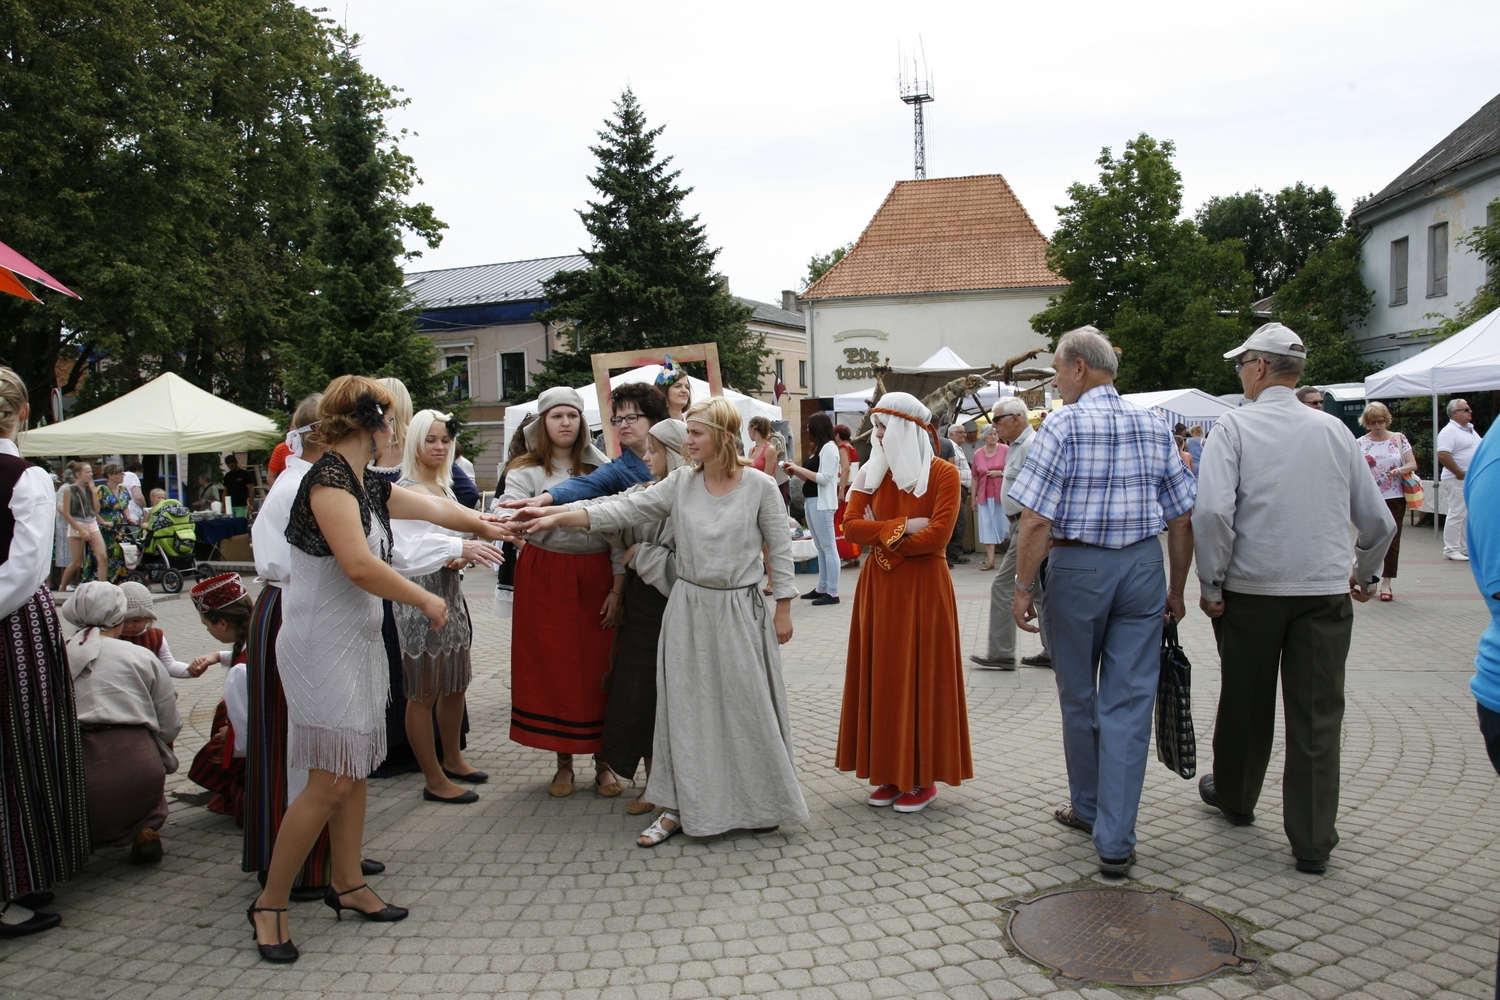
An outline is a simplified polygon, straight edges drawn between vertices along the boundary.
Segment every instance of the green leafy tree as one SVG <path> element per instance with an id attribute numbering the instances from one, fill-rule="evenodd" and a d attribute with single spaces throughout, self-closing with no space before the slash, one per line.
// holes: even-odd
<path id="1" fill-rule="evenodd" d="M 286 368 L 282 378 L 290 398 L 321 389 L 335 376 L 351 374 L 401 378 L 411 393 L 416 408 L 448 403 L 449 390 L 446 376 L 436 368 L 437 353 L 432 341 L 416 332 L 414 309 L 399 262 L 417 255 L 404 250 L 403 233 L 412 232 L 433 248 L 439 244 L 444 226 L 425 203 L 408 204 L 405 198 L 418 181 L 413 161 L 401 151 L 384 118 L 387 112 L 404 104 L 389 87 L 364 70 L 353 53 L 359 39 L 334 32 L 342 47 L 333 55 L 324 108 L 312 128 L 324 154 L 319 164 L 322 198 L 310 251 L 316 260 L 308 276 L 313 293 L 305 296 L 291 324 L 291 338 L 281 346 Z"/>
<path id="2" fill-rule="evenodd" d="M 0 303 L 0 353 L 24 375 L 34 399 L 43 400 L 55 383 L 72 393 L 95 359 L 78 399 L 81 408 L 115 397 L 166 370 L 251 408 L 264 410 L 279 393 L 270 346 L 284 325 L 314 202 L 309 115 L 327 69 L 328 32 L 318 17 L 288 0 L 116 0 L 103 4 L 69 0 L 3 0 L 0 11 L 0 236 L 81 292 L 81 302 L 47 294 L 43 306 L 12 299 Z"/>
<path id="3" fill-rule="evenodd" d="M 1195 213 L 1199 230 L 1211 244 L 1236 239 L 1241 245 L 1246 265 L 1253 276 L 1256 297 L 1271 295 L 1304 267 L 1311 254 L 1323 249 L 1343 231 L 1343 217 L 1334 194 L 1328 187 L 1316 188 L 1299 182 L 1271 196 L 1258 189 L 1225 197 L 1213 197 Z"/>
<path id="4" fill-rule="evenodd" d="M 1172 162 L 1173 144 L 1140 134 L 1117 159 L 1106 147 L 1097 161 L 1101 169 L 1097 185 L 1074 184 L 1068 189 L 1069 204 L 1059 207 L 1060 223 L 1047 252 L 1050 267 L 1071 284 L 1050 300 L 1048 308 L 1031 319 L 1032 327 L 1055 341 L 1067 331 L 1090 323 L 1105 332 L 1122 352 L 1118 382 L 1123 392 L 1195 386 L 1214 393 L 1237 391 L 1237 380 L 1221 355 L 1245 337 L 1253 285 L 1238 241 L 1210 244 L 1191 220 L 1181 219 L 1181 176 Z"/>
<path id="5" fill-rule="evenodd" d="M 1308 350 L 1308 362 L 1303 381 L 1307 385 L 1359 381 L 1380 367 L 1361 358 L 1352 334 L 1363 325 L 1373 302 L 1373 292 L 1365 285 L 1361 272 L 1361 232 L 1350 228 L 1309 256 L 1303 267 L 1276 292 L 1275 318 L 1295 330 L 1302 338 Z"/>
<path id="6" fill-rule="evenodd" d="M 805 291 L 813 285 L 853 248 L 853 242 L 842 246 L 838 247 L 826 254 L 816 254 L 809 260 L 807 274 L 801 285 L 801 290 Z"/>
<path id="7" fill-rule="evenodd" d="M 600 197 L 579 213 L 592 244 L 584 253 L 589 268 L 558 273 L 543 284 L 550 307 L 538 316 L 541 320 L 569 325 L 574 350 L 553 352 L 528 390 L 532 395 L 554 385 L 582 386 L 592 381 L 590 354 L 691 343 L 717 342 L 724 383 L 742 389 L 758 388 L 763 376 L 764 338 L 750 333 L 746 325 L 752 310 L 739 304 L 729 293 L 725 280 L 713 270 L 719 251 L 711 247 L 698 217 L 683 214 L 682 202 L 692 189 L 677 186 L 680 171 L 670 170 L 671 156 L 659 157 L 655 145 L 664 127 L 649 128 L 637 98 L 627 87 L 615 105 L 615 114 L 598 134 L 599 144 L 590 148 L 599 163 L 589 181 Z"/>

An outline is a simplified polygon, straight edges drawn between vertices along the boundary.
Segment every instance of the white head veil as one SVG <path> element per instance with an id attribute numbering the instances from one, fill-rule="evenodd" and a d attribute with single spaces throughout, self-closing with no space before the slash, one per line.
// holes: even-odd
<path id="1" fill-rule="evenodd" d="M 872 418 L 885 426 L 883 441 L 872 434 L 869 460 L 862 467 L 851 489 L 873 495 L 888 472 L 899 489 L 920 497 L 927 491 L 931 460 L 934 456 L 930 410 L 912 395 L 902 392 L 891 392 L 880 397 L 871 411 Z"/>

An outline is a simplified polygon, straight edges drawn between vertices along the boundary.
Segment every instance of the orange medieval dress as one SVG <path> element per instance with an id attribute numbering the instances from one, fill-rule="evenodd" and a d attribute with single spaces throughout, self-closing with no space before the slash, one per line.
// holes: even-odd
<path id="1" fill-rule="evenodd" d="M 932 459 L 928 487 L 921 498 L 903 491 L 887 475 L 871 498 L 851 492 L 843 530 L 850 542 L 873 547 L 857 581 L 835 766 L 877 785 L 892 784 L 904 790 L 941 782 L 954 786 L 973 776 L 955 595 L 944 552 L 962 503 L 958 469 L 940 458 Z M 928 517 L 929 527 L 908 536 L 902 535 L 908 517 Z M 872 508 L 873 519 L 864 518 L 866 504 Z"/>

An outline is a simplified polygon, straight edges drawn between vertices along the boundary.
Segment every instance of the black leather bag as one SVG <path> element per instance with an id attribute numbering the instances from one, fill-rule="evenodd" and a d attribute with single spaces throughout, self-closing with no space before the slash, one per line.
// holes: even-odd
<path id="1" fill-rule="evenodd" d="M 1179 643 L 1176 622 L 1164 626 L 1160 656 L 1160 671 L 1155 709 L 1156 758 L 1185 780 L 1196 776 L 1196 741 L 1191 711 L 1191 666 Z"/>

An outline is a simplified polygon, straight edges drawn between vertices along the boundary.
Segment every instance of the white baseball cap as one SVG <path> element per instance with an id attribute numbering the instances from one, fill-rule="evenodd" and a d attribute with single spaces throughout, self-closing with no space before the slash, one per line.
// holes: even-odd
<path id="1" fill-rule="evenodd" d="M 1249 351 L 1306 358 L 1307 354 L 1305 346 L 1299 336 L 1288 327 L 1280 323 L 1272 322 L 1258 327 L 1245 342 L 1233 350 L 1222 355 L 1227 359 L 1234 359 Z"/>

